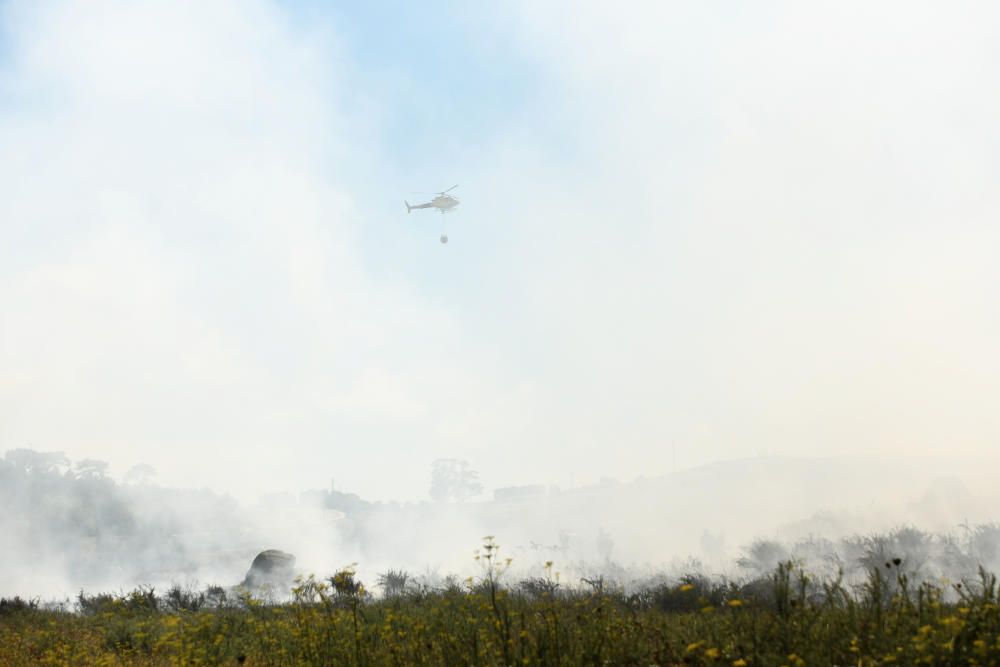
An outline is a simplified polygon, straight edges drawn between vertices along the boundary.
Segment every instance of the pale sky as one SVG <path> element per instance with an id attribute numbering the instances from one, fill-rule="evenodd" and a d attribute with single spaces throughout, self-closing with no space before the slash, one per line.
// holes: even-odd
<path id="1" fill-rule="evenodd" d="M 675 448 L 679 466 L 759 454 L 993 457 L 1000 434 L 1000 120 L 1000 8 L 991 2 L 343 2 L 248 0 L 5 0 L 0 9 L 0 451 L 24 446 L 110 461 L 116 474 L 141 461 L 157 468 L 160 482 L 238 493 L 336 485 L 374 499 L 425 499 L 434 458 L 466 458 L 490 487 L 521 483 L 577 484 L 669 472 Z M 440 245 L 441 219 L 429 210 L 407 214 L 402 202 L 458 183 L 463 204 L 447 221 L 450 244 Z"/>

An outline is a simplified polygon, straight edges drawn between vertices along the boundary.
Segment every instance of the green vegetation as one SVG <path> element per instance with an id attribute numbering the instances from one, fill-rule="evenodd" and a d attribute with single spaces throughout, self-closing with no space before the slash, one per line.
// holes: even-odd
<path id="1" fill-rule="evenodd" d="M 375 598 L 348 569 L 325 580 L 300 579 L 290 600 L 272 604 L 215 588 L 197 593 L 174 589 L 161 596 L 147 588 L 120 595 L 79 596 L 73 611 L 44 609 L 36 601 L 0 600 L 0 665 L 183 665 L 206 664 L 286 665 L 678 665 L 877 665 L 886 664 L 983 665 L 1000 663 L 1000 605 L 995 577 L 983 571 L 975 582 L 911 585 L 898 558 L 870 569 L 867 579 L 851 587 L 839 581 L 817 581 L 790 562 L 780 564 L 771 575 L 741 583 L 714 581 L 694 576 L 629 593 L 607 587 L 602 580 L 588 580 L 586 589 L 564 589 L 549 563 L 540 577 L 517 582 L 504 581 L 510 560 L 500 559 L 497 545 L 489 539 L 477 555 L 480 576 L 434 589 L 409 584 L 405 573 L 391 571 L 380 578 L 383 594 Z"/>

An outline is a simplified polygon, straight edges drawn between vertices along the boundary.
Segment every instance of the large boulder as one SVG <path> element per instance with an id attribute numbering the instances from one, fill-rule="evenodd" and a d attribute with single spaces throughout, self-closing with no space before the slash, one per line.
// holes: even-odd
<path id="1" fill-rule="evenodd" d="M 294 576 L 293 571 L 295 559 L 293 555 L 277 550 L 264 550 L 256 556 L 241 585 L 246 588 L 258 588 L 287 589 L 291 586 Z"/>

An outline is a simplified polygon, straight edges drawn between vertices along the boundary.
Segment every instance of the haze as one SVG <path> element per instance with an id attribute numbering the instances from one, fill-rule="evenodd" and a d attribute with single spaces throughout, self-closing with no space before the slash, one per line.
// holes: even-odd
<path id="1" fill-rule="evenodd" d="M 1000 11 L 994 3 L 672 3 L 658 2 L 358 3 L 252 0 L 7 0 L 0 10 L 0 451 L 26 447 L 109 461 L 116 475 L 141 462 L 154 466 L 161 484 L 226 491 L 240 498 L 336 485 L 372 499 L 424 500 L 433 459 L 467 459 L 487 488 L 539 483 L 570 487 L 767 454 L 801 458 L 846 457 L 929 470 L 943 461 L 992 462 L 1000 428 L 1000 226 L 1000 82 Z M 427 210 L 407 215 L 402 201 L 456 184 L 463 204 L 448 220 L 449 245 L 438 243 L 441 221 Z"/>

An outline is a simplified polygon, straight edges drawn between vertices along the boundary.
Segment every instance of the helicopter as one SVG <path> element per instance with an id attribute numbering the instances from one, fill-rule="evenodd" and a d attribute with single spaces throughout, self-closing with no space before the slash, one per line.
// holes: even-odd
<path id="1" fill-rule="evenodd" d="M 414 209 L 436 208 L 443 214 L 449 212 L 460 204 L 459 200 L 455 197 L 447 193 L 458 187 L 458 184 L 444 191 L 433 193 L 427 193 L 438 195 L 431 201 L 423 204 L 411 205 L 404 200 L 408 213 Z"/>
<path id="2" fill-rule="evenodd" d="M 425 209 L 432 208 L 436 209 L 442 214 L 450 212 L 459 205 L 460 201 L 456 197 L 449 194 L 447 194 L 459 186 L 455 185 L 444 191 L 433 193 L 426 193 L 436 195 L 432 201 L 421 204 L 411 205 L 404 200 L 408 214 L 414 209 Z M 442 244 L 448 243 L 448 238 L 446 234 L 442 233 L 440 240 Z"/>

